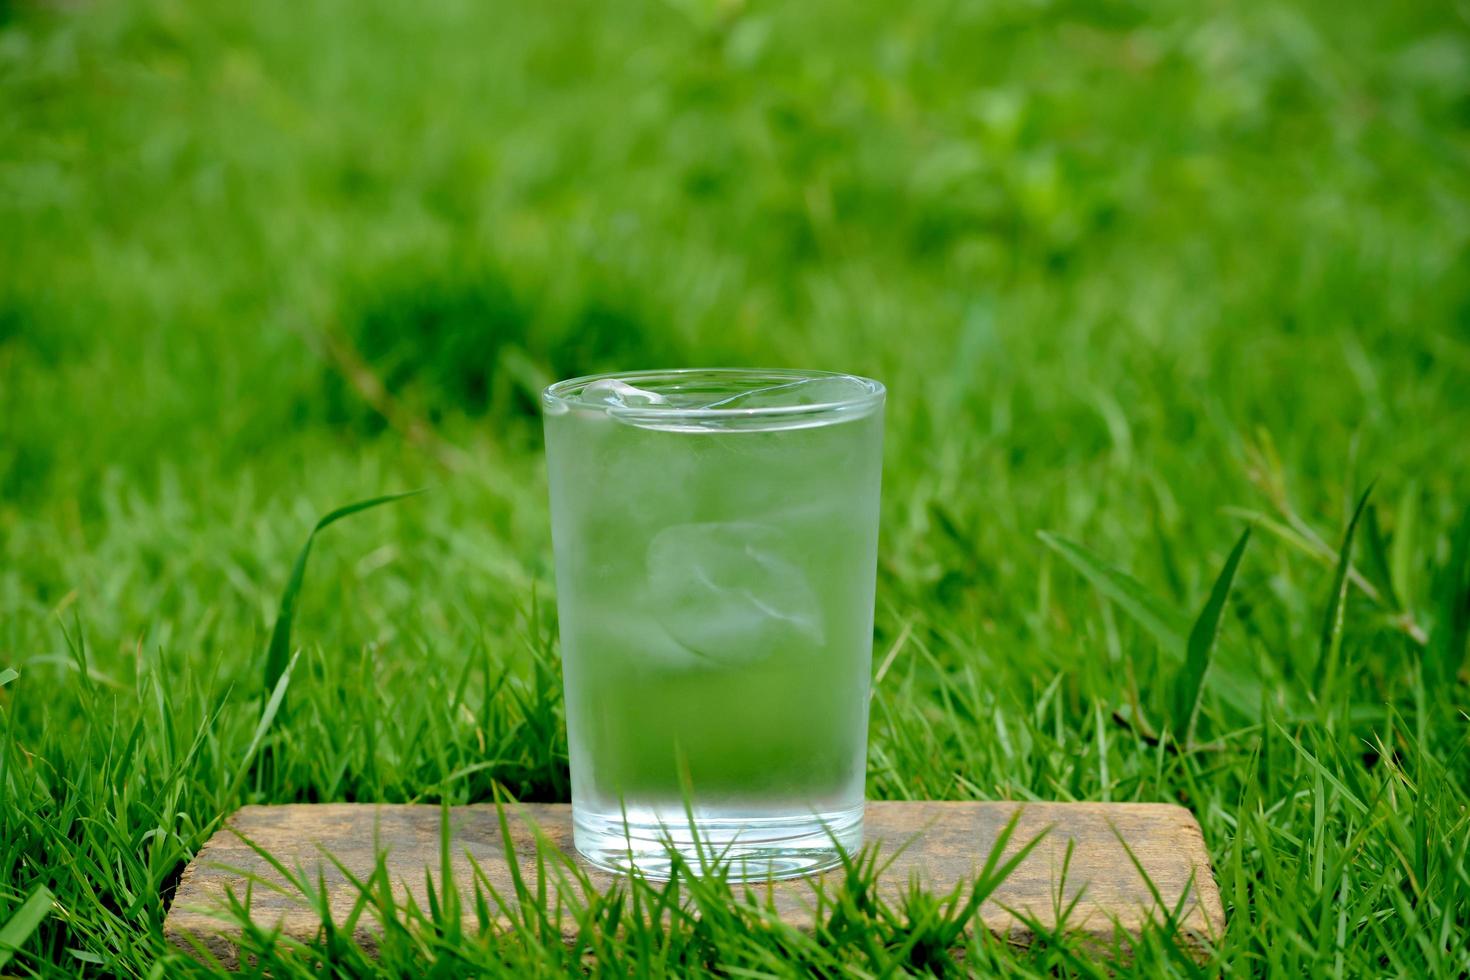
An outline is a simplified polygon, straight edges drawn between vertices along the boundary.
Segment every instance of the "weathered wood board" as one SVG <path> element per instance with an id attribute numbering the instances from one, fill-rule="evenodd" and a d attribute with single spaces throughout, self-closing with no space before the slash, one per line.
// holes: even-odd
<path id="1" fill-rule="evenodd" d="M 1110 946 L 1119 928 L 1134 936 L 1150 921 L 1182 908 L 1180 941 L 1195 952 L 1224 929 L 1224 914 L 1199 826 L 1188 809 L 1164 804 L 957 802 L 880 802 L 867 805 L 866 840 L 886 856 L 901 848 L 879 884 L 893 898 L 915 877 L 940 893 L 971 880 L 1017 807 L 1022 810 L 1009 852 L 1042 834 L 1042 840 L 981 909 L 979 919 L 990 931 L 1022 945 L 1031 933 L 1015 912 L 1052 927 L 1058 910 L 1077 899 L 1066 925 Z M 307 942 L 319 932 L 320 919 L 245 840 L 273 854 L 285 867 L 305 869 L 314 884 L 320 872 L 329 887 L 333 919 L 344 922 L 358 894 L 328 853 L 360 879 L 367 878 L 381 852 L 401 895 L 424 905 L 426 870 L 438 881 L 441 858 L 441 809 L 426 805 L 323 804 L 244 807 L 234 814 L 185 869 L 164 927 L 170 941 L 191 952 L 190 934 L 226 964 L 236 962 L 235 932 L 217 915 L 228 889 L 243 898 L 250 877 L 284 886 L 284 892 L 256 883 L 251 892 L 251 921 Z M 496 807 L 476 804 L 451 809 L 453 877 L 463 893 L 474 889 L 470 857 L 502 897 L 514 897 Z M 536 843 L 528 822 L 563 853 L 573 854 L 569 806 L 518 803 L 509 808 L 512 835 L 522 871 L 534 875 Z M 769 886 L 782 919 L 802 927 L 812 924 L 813 883 L 798 878 Z M 375 925 L 364 915 L 357 925 L 360 942 L 372 947 Z M 615 877 L 587 867 L 592 883 L 605 888 Z M 1074 846 L 1063 877 L 1069 842 Z"/>

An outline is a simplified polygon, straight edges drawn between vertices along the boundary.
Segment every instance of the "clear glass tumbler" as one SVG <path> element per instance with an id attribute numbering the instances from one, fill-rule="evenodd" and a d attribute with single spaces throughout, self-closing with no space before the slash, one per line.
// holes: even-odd
<path id="1" fill-rule="evenodd" d="M 861 844 L 881 466 L 883 385 L 869 379 L 825 372 L 713 369 L 640 372 L 572 379 L 549 386 L 543 397 L 577 850 L 597 866 L 667 877 L 676 852 L 697 870 L 712 857 L 727 863 L 731 878 L 789 877 L 829 868 Z"/>

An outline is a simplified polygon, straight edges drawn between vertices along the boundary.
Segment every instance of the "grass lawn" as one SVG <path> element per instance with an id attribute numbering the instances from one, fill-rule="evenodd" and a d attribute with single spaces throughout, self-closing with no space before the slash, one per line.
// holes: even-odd
<path id="1" fill-rule="evenodd" d="M 1079 0 L 796 4 L 695 0 L 619 4 L 38 2 L 0 1 L 0 975 L 178 976 L 199 968 L 164 944 L 161 924 L 184 863 L 243 802 L 566 800 L 569 794 L 537 390 L 550 379 L 599 369 L 725 363 L 846 369 L 885 380 L 889 393 L 868 798 L 1180 801 L 1202 823 L 1230 920 L 1205 974 L 1466 976 L 1470 948 L 1470 10 L 1464 5 Z M 815 934 L 786 931 L 710 883 L 683 883 L 684 910 L 659 920 L 658 889 L 633 889 L 584 912 L 584 946 L 563 946 L 552 921 L 529 914 L 515 934 L 468 934 L 426 909 L 385 942 L 380 968 L 391 975 L 615 973 L 1198 973 L 1157 933 L 1124 964 L 1057 935 L 1025 952 L 957 933 L 959 912 L 930 898 L 878 907 L 850 887 Z M 420 487 L 431 492 L 353 517 L 320 534 L 297 611 L 284 709 L 266 687 L 269 633 L 296 554 L 318 516 L 351 500 Z M 1192 627 L 1245 528 L 1252 527 L 1214 643 Z M 371 967 L 339 938 L 318 954 L 345 976 Z M 311 957 L 279 958 L 261 937 L 261 971 L 306 976 Z"/>

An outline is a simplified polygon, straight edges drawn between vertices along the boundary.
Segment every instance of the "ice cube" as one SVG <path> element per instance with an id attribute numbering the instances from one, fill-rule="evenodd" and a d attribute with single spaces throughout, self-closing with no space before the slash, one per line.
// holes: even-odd
<path id="1" fill-rule="evenodd" d="M 671 637 L 659 621 L 642 609 L 642 602 L 630 602 L 588 605 L 580 620 L 563 620 L 563 637 L 574 637 L 577 649 L 585 651 L 597 651 L 599 656 L 611 653 L 639 665 L 661 671 L 686 671 L 707 668 L 708 661 Z"/>
<path id="2" fill-rule="evenodd" d="M 650 405 L 665 404 L 667 399 L 659 393 L 638 388 L 625 382 L 614 379 L 603 379 L 590 383 L 583 391 L 582 400 L 591 405 L 606 405 L 612 407 L 640 407 Z"/>
<path id="3" fill-rule="evenodd" d="M 647 551 L 649 594 L 655 615 L 671 637 L 713 665 L 739 665 L 777 653 L 792 655 L 822 645 L 826 638 L 820 602 L 778 528 L 751 522 L 714 522 L 676 525 L 657 533 Z"/>

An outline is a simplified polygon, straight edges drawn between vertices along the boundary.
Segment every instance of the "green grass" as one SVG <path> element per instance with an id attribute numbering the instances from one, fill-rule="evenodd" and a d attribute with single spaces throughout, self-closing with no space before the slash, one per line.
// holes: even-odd
<path id="1" fill-rule="evenodd" d="M 162 942 L 161 923 L 184 862 L 242 802 L 565 800 L 568 792 L 545 490 L 533 393 L 549 378 L 602 367 L 734 363 L 842 368 L 883 378 L 890 390 L 868 791 L 872 798 L 1179 800 L 1200 818 L 1230 919 L 1206 973 L 1463 976 L 1470 967 L 1470 694 L 1465 661 L 1470 612 L 1470 14 L 1450 4 L 1031 2 L 514 4 L 0 4 L 0 959 L 11 974 L 173 976 L 189 967 Z M 461 934 L 442 910 L 408 910 L 381 963 L 388 973 L 613 971 L 1099 973 L 1121 966 L 1058 935 L 1023 953 L 975 938 L 959 966 L 945 954 L 964 907 L 917 895 L 902 909 L 873 904 L 860 871 L 816 934 L 786 932 L 709 882 L 678 885 L 699 919 L 638 887 L 584 909 L 588 948 L 566 948 L 533 916 L 506 936 Z M 295 665 L 265 684 L 278 600 L 313 522 L 343 502 L 420 487 L 432 492 L 336 525 L 319 540 L 294 613 Z M 1158 933 L 1135 955 L 1136 972 L 1193 974 Z M 326 952 L 345 974 L 369 965 L 338 936 Z"/>

